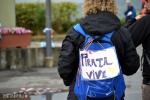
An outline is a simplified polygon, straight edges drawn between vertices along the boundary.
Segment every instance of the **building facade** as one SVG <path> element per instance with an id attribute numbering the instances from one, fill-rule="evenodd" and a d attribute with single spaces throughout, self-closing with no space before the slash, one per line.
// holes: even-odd
<path id="1" fill-rule="evenodd" d="M 0 22 L 1 26 L 8 27 L 15 27 L 16 26 L 16 22 L 15 7 L 15 0 L 0 0 Z"/>

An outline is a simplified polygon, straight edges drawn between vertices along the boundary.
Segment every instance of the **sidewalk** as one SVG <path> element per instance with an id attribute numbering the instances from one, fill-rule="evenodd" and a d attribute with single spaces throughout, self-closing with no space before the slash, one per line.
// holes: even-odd
<path id="1" fill-rule="evenodd" d="M 57 72 L 57 67 L 53 67 L 55 68 L 35 68 L 28 72 L 16 71 L 17 70 L 11 71 L 0 71 L 0 93 L 7 93 L 11 92 L 18 91 L 22 88 L 34 88 L 38 89 L 42 88 L 46 89 L 47 88 L 55 90 L 60 89 L 66 90 L 68 88 L 64 86 L 62 81 L 59 76 Z"/>
<path id="2" fill-rule="evenodd" d="M 0 74 L 0 93 L 12 93 L 20 91 L 23 88 L 29 89 L 26 91 L 33 89 L 39 90 L 42 89 L 48 89 L 52 92 L 64 90 L 67 90 L 68 88 L 64 86 L 62 81 L 59 76 L 57 72 L 57 67 L 53 67 L 55 68 L 36 68 L 31 71 L 27 72 L 13 71 L 1 71 Z M 125 76 L 126 86 L 127 86 L 126 93 L 126 100 L 141 100 L 141 79 L 142 79 L 141 75 L 141 71 L 139 70 L 135 75 L 131 76 Z M 67 95 L 66 92 L 64 94 L 60 94 L 65 96 L 63 96 L 65 99 Z M 54 97 L 57 97 L 61 95 L 56 94 L 58 95 Z M 56 100 L 58 99 L 53 99 Z"/>

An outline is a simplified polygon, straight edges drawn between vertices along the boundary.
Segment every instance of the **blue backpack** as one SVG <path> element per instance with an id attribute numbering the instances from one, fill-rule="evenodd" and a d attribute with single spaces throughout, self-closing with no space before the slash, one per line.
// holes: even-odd
<path id="1" fill-rule="evenodd" d="M 74 89 L 74 92 L 75 94 L 78 98 L 78 100 L 87 100 L 87 97 L 92 98 L 106 98 L 114 95 L 115 99 L 116 100 L 120 100 L 122 96 L 123 97 L 125 90 L 125 85 L 123 76 L 120 65 L 119 65 L 117 57 L 115 50 L 115 48 L 112 43 L 111 38 L 114 32 L 109 33 L 105 34 L 102 36 L 91 36 L 85 33 L 82 28 L 80 24 L 76 24 L 74 27 L 75 31 L 79 33 L 85 37 L 85 41 L 84 42 L 79 50 L 80 57 L 79 66 L 77 73 L 76 78 Z"/>

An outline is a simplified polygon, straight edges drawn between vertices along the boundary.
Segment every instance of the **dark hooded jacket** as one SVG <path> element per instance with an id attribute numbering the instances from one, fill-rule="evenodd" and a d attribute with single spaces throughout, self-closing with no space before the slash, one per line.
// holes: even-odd
<path id="1" fill-rule="evenodd" d="M 80 23 L 85 32 L 93 36 L 97 35 L 101 35 L 105 34 L 109 32 L 115 31 L 111 39 L 113 43 L 116 48 L 117 54 L 119 61 L 120 64 L 122 68 L 123 74 L 127 75 L 131 75 L 135 73 L 138 70 L 139 66 L 139 56 L 138 56 L 135 48 L 130 36 L 129 31 L 122 27 L 121 26 L 119 19 L 116 16 L 109 12 L 100 12 L 96 14 L 92 14 L 87 16 L 80 21 Z M 73 82 L 74 84 L 74 81 L 79 64 L 79 49 L 82 43 L 84 42 L 85 38 L 84 36 L 77 32 L 72 28 L 66 33 L 68 33 L 63 42 L 59 58 L 58 67 L 58 71 L 60 75 L 60 76 L 63 80 L 65 85 L 68 86 L 72 85 Z"/>
<path id="2" fill-rule="evenodd" d="M 143 48 L 143 54 L 144 60 L 142 66 L 143 64 L 143 83 L 146 84 L 150 85 L 150 64 L 149 64 L 150 62 L 148 62 L 148 59 L 150 59 L 150 12 L 147 12 L 147 14 L 139 20 L 138 20 L 134 23 L 131 24 L 133 25 L 128 26 L 128 28 L 131 33 L 132 38 L 135 45 L 137 47 L 142 44 Z"/>

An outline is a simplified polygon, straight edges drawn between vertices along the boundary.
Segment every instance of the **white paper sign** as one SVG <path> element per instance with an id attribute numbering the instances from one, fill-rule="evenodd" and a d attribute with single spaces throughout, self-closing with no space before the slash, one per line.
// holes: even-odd
<path id="1" fill-rule="evenodd" d="M 80 51 L 80 62 L 81 74 L 84 79 L 89 80 L 101 80 L 113 78 L 117 76 L 120 72 L 120 70 L 117 57 L 115 49 L 115 47 L 111 47 L 106 49 L 96 51 L 84 50 Z"/>

